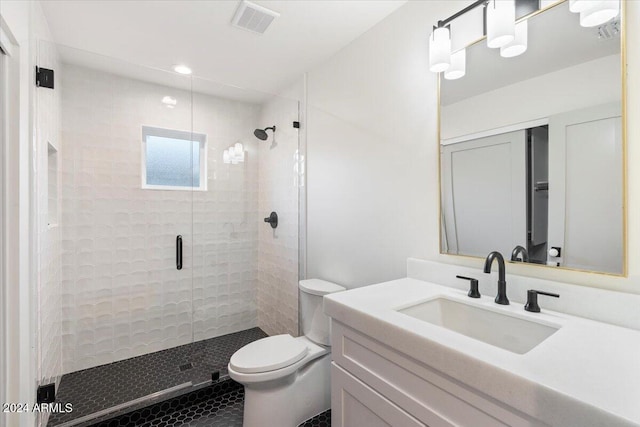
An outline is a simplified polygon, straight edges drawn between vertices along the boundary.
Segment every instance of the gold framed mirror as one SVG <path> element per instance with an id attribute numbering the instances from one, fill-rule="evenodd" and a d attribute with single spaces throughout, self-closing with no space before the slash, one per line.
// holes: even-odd
<path id="1" fill-rule="evenodd" d="M 440 253 L 449 255 L 483 257 L 496 249 L 513 262 L 623 276 L 627 276 L 626 149 L 625 1 L 621 1 L 619 16 L 595 27 L 582 27 L 579 14 L 571 12 L 567 0 L 555 2 L 517 20 L 528 25 L 528 39 L 525 52 L 515 57 L 502 57 L 499 49 L 489 49 L 483 37 L 466 46 L 466 74 L 461 78 L 448 80 L 440 73 L 439 87 L 440 213 Z"/>

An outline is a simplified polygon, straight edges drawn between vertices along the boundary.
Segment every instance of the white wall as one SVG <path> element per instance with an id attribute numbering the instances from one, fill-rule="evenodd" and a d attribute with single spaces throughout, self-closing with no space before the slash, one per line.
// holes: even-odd
<path id="1" fill-rule="evenodd" d="M 308 73 L 308 130 L 307 206 L 308 210 L 308 277 L 318 277 L 351 287 L 360 286 L 404 276 L 406 257 L 425 257 L 438 251 L 437 169 L 437 78 L 428 69 L 427 43 L 431 24 L 464 6 L 469 2 L 430 1 L 426 2 L 409 2 L 323 64 Z"/>
<path id="2" fill-rule="evenodd" d="M 268 131 L 269 139 L 259 142 L 259 209 L 260 221 L 272 211 L 277 212 L 279 220 L 278 228 L 273 229 L 267 224 L 262 222 L 259 227 L 257 302 L 258 308 L 258 326 L 270 335 L 289 333 L 294 336 L 298 335 L 298 190 L 299 181 L 298 166 L 298 129 L 292 128 L 293 121 L 299 121 L 298 101 L 284 97 L 274 97 L 263 106 L 260 113 L 259 127 L 276 126 L 275 135 Z"/>
<path id="3" fill-rule="evenodd" d="M 430 1 L 426 2 L 409 2 L 329 60 L 308 73 L 308 276 L 325 278 L 352 287 L 404 276 L 406 259 L 410 256 L 481 268 L 483 260 L 439 255 L 438 200 L 437 80 L 427 67 L 427 42 L 431 25 L 466 6 L 470 2 Z M 524 265 L 509 265 L 508 272 L 640 294 L 640 169 L 634 166 L 640 163 L 640 147 L 633 143 L 640 137 L 640 50 L 631 48 L 640 41 L 640 28 L 632 24 L 640 20 L 640 2 L 627 2 L 628 93 L 628 234 L 629 278 L 551 269 Z"/>

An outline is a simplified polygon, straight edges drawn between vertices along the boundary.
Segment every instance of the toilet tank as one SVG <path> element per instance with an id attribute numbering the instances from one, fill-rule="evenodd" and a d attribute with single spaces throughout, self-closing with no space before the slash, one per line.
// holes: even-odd
<path id="1" fill-rule="evenodd" d="M 323 296 L 329 294 L 346 290 L 347 289 L 337 284 L 318 279 L 308 279 L 299 282 L 300 296 L 301 324 L 303 334 L 312 341 L 320 345 L 326 346 L 330 346 L 330 318 L 323 313 Z"/>

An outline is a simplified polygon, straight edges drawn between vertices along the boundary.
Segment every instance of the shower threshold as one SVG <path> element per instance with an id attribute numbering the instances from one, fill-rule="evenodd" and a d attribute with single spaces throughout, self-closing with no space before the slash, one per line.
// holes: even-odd
<path id="1" fill-rule="evenodd" d="M 259 327 L 242 331 L 140 356 L 63 375 L 56 397 L 56 403 L 71 403 L 74 411 L 66 413 L 52 413 L 47 424 L 50 427 L 88 426 L 138 409 L 201 389 L 208 387 L 215 383 L 228 381 L 227 365 L 232 354 L 244 345 L 267 336 Z"/>

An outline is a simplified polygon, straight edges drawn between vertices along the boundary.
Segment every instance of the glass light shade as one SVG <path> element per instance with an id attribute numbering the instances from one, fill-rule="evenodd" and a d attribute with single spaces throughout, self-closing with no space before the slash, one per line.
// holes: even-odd
<path id="1" fill-rule="evenodd" d="M 466 74 L 466 49 L 463 49 L 456 52 L 451 55 L 451 62 L 450 66 L 444 73 L 444 78 L 448 80 L 453 80 L 458 79 L 462 77 Z"/>
<path id="2" fill-rule="evenodd" d="M 590 6 L 590 3 L 593 3 L 594 0 L 570 0 L 569 4 L 570 10 L 570 11 L 575 13 L 579 13 L 586 9 Z"/>
<path id="3" fill-rule="evenodd" d="M 231 162 L 230 157 L 230 155 L 229 150 L 224 150 L 223 155 L 223 161 L 225 164 L 229 164 Z"/>
<path id="4" fill-rule="evenodd" d="M 435 29 L 434 29 L 429 40 L 429 57 L 430 71 L 435 72 L 441 72 L 446 70 L 449 68 L 451 61 L 451 42 L 449 29 L 445 27 L 440 27 Z"/>
<path id="5" fill-rule="evenodd" d="M 491 48 L 499 48 L 511 42 L 515 36 L 515 0 L 490 0 L 486 7 L 487 27 L 487 45 Z"/>
<path id="6" fill-rule="evenodd" d="M 243 153 L 244 149 L 242 144 L 240 142 L 236 142 L 238 143 L 235 143 L 234 147 L 236 154 L 238 154 Z"/>
<path id="7" fill-rule="evenodd" d="M 516 24 L 515 33 L 515 37 L 513 41 L 504 46 L 500 48 L 500 55 L 505 58 L 514 57 L 523 54 L 527 50 L 528 38 L 528 21 L 524 20 Z"/>
<path id="8" fill-rule="evenodd" d="M 590 6 L 586 9 L 580 12 L 580 25 L 584 27 L 594 27 L 605 23 L 618 15 L 620 10 L 619 0 L 602 0 L 598 1 L 590 1 Z"/>

